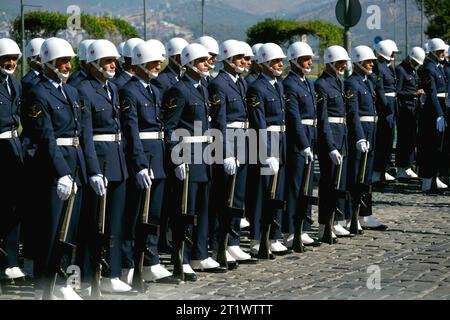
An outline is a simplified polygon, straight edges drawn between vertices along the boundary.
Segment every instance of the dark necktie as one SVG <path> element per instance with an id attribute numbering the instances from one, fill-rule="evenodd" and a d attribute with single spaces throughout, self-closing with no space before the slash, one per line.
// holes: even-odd
<path id="1" fill-rule="evenodd" d="M 58 86 L 59 93 L 60 92 L 65 99 L 67 99 L 67 97 L 65 93 L 64 94 L 63 86 L 64 85 L 60 84 Z"/>
<path id="2" fill-rule="evenodd" d="M 277 91 L 279 96 L 280 96 L 281 99 L 283 95 L 282 94 L 281 86 L 279 82 L 277 81 L 275 81 L 274 86 Z"/>
<path id="3" fill-rule="evenodd" d="M 151 99 L 154 104 L 155 104 L 155 97 L 150 85 L 147 85 L 146 90 L 147 88 L 147 92 L 148 92 Z"/>
<path id="4" fill-rule="evenodd" d="M 9 76 L 7 76 L 5 80 L 5 84 L 7 91 L 12 98 L 12 94 L 11 89 L 9 83 Z"/>
<path id="5" fill-rule="evenodd" d="M 202 84 L 199 84 L 197 87 L 197 89 L 203 98 L 204 101 L 206 101 L 206 99 L 203 88 Z"/>
<path id="6" fill-rule="evenodd" d="M 309 85 L 309 82 L 305 79 L 303 80 L 302 81 L 308 90 L 309 93 L 311 93 L 311 89 Z"/>
<path id="7" fill-rule="evenodd" d="M 238 85 L 239 91 L 242 97 L 245 97 L 246 93 L 245 86 L 243 82 L 243 79 L 240 77 L 239 77 L 236 83 Z"/>

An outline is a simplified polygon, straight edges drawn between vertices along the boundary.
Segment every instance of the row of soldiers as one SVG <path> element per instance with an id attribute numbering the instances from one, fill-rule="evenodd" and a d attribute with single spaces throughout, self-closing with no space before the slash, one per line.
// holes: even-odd
<path id="1" fill-rule="evenodd" d="M 379 42 L 374 51 L 365 45 L 353 48 L 352 57 L 341 46 L 331 46 L 324 51 L 325 70 L 315 83 L 308 79 L 315 55 L 308 43 L 296 42 L 290 45 L 286 54 L 274 43 L 249 45 L 233 39 L 219 44 L 212 37 L 204 36 L 190 44 L 182 38 L 173 38 L 164 45 L 157 40 L 130 39 L 118 47 L 106 40 L 83 40 L 77 50 L 81 69 L 70 75 L 74 51 L 68 42 L 60 38 L 34 39 L 27 45 L 26 55 L 32 70 L 20 82 L 12 76 L 22 52 L 12 39 L 0 39 L 0 125 L 1 169 L 5 180 L 1 187 L 1 237 L 6 277 L 11 278 L 23 277 L 24 273 L 19 267 L 19 242 L 23 243 L 23 253 L 26 265 L 32 265 L 36 288 L 40 290 L 51 283 L 47 298 L 80 299 L 79 295 L 67 283 L 64 272 L 71 263 L 80 266 L 82 284 L 88 295 L 95 289 L 107 292 L 126 292 L 146 281 L 172 283 L 197 280 L 196 271 L 223 272 L 244 264 L 304 250 L 304 246 L 318 246 L 321 242 L 336 243 L 338 238 L 362 233 L 363 229 L 386 230 L 386 226 L 373 217 L 371 184 L 388 176 L 386 172 L 390 160 L 395 125 L 397 121 L 397 164 L 401 178 L 417 178 L 412 169 L 418 139 L 418 160 L 423 191 L 446 188 L 439 175 L 448 175 L 448 108 L 449 76 L 448 47 L 441 39 L 430 39 L 428 55 L 417 46 L 394 71 L 395 42 L 387 40 Z M 312 196 L 314 163 L 317 157 L 320 167 L 318 240 L 307 236 L 311 226 L 311 208 L 318 200 Z M 249 221 L 251 253 L 240 248 L 240 232 L 245 215 Z M 174 275 L 159 262 L 159 250 L 170 250 L 175 264 Z M 203 155 L 217 140 L 222 147 L 212 164 Z M 290 62 L 290 73 L 282 80 L 284 58 Z M 345 82 L 342 78 L 351 60 L 353 74 Z M 249 161 L 256 145 L 257 154 L 266 154 L 254 163 Z M 212 128 L 221 132 L 221 138 L 213 138 L 207 131 Z M 222 69 L 213 77 L 216 61 L 222 62 Z M 258 130 L 256 142 L 246 133 Z M 188 135 L 178 136 L 182 128 Z M 169 64 L 162 70 L 166 58 Z M 23 128 L 19 137 L 19 122 Z"/>

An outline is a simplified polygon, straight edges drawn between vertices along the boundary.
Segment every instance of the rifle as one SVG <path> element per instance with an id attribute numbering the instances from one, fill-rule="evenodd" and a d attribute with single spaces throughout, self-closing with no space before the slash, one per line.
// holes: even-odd
<path id="1" fill-rule="evenodd" d="M 141 193 L 143 193 L 143 198 L 141 195 L 141 202 L 142 206 L 140 218 L 141 217 L 136 226 L 135 246 L 134 259 L 135 268 L 133 276 L 132 288 L 143 294 L 146 290 L 144 281 L 143 276 L 143 269 L 144 265 L 145 253 L 152 255 L 156 254 L 147 247 L 147 240 L 149 235 L 154 235 L 159 237 L 159 225 L 149 223 L 149 214 L 151 190 L 151 185 Z M 151 161 L 150 159 L 149 170 Z"/>
<path id="2" fill-rule="evenodd" d="M 64 203 L 62 215 L 57 233 L 57 237 L 52 249 L 51 254 L 49 268 L 49 282 L 44 284 L 45 285 L 43 297 L 43 300 L 48 300 L 52 298 L 53 293 L 58 275 L 66 279 L 69 277 L 63 269 L 62 264 L 63 258 L 65 255 L 69 255 L 73 258 L 75 256 L 76 246 L 73 244 L 66 241 L 70 224 L 75 197 L 75 193 L 74 191 L 76 183 L 75 181 L 78 174 L 78 166 L 73 177 L 71 193 L 69 197 Z"/>
<path id="3" fill-rule="evenodd" d="M 268 200 L 268 206 L 269 214 L 266 214 L 263 218 L 262 228 L 261 233 L 261 239 L 257 259 L 270 259 L 270 255 L 269 248 L 270 247 L 269 240 L 271 225 L 272 225 L 276 228 L 281 228 L 280 224 L 276 221 L 275 216 L 278 209 L 285 211 L 286 207 L 286 202 L 283 200 L 279 200 L 275 199 L 276 195 L 278 176 L 278 171 L 273 176 L 270 187 L 269 195 Z"/>
<path id="4" fill-rule="evenodd" d="M 340 190 L 340 185 L 342 174 L 343 161 L 340 162 L 342 163 L 338 165 L 335 177 L 334 187 L 333 194 L 333 201 L 335 204 L 334 209 L 330 218 L 325 227 L 324 235 L 323 236 L 322 241 L 329 244 L 333 244 L 332 229 L 332 225 L 334 221 L 336 211 L 339 211 L 338 204 L 339 199 L 348 197 L 348 193 L 344 190 Z"/>
<path id="5" fill-rule="evenodd" d="M 363 232 L 358 230 L 358 226 L 359 214 L 361 208 L 361 204 L 367 208 L 367 206 L 363 199 L 363 194 L 371 192 L 371 186 L 365 182 L 366 167 L 367 165 L 368 152 L 364 152 L 363 160 L 360 163 L 358 182 L 355 187 L 356 195 L 356 207 L 352 215 L 350 227 L 350 232 L 354 234 L 362 234 Z"/>
<path id="6" fill-rule="evenodd" d="M 301 238 L 302 229 L 305 219 L 308 223 L 313 224 L 314 222 L 311 218 L 307 216 L 308 205 L 318 205 L 318 198 L 313 196 L 308 195 L 309 191 L 309 185 L 313 162 L 309 161 L 305 167 L 305 172 L 303 176 L 302 187 L 302 193 L 298 199 L 297 210 L 299 213 L 299 220 L 295 227 L 294 237 L 293 242 L 293 250 L 298 253 L 302 253 L 305 252 L 305 247 Z"/>
<path id="7" fill-rule="evenodd" d="M 105 194 L 100 197 L 98 219 L 97 227 L 97 232 L 94 239 L 93 258 L 93 262 L 95 266 L 95 270 L 92 281 L 91 296 L 92 297 L 97 299 L 101 297 L 100 285 L 100 281 L 101 273 L 105 274 L 109 271 L 110 267 L 106 259 L 107 253 L 110 246 L 110 238 L 105 232 L 106 211 L 107 193 L 105 190 Z M 103 164 L 103 180 L 106 188 L 106 179 L 105 175 L 106 171 L 106 160 Z"/>
<path id="8" fill-rule="evenodd" d="M 228 263 L 226 257 L 226 253 L 228 241 L 228 235 L 232 234 L 237 237 L 239 237 L 239 233 L 231 227 L 231 220 L 233 216 L 238 216 L 242 218 L 246 209 L 233 207 L 234 193 L 235 189 L 236 179 L 237 173 L 235 173 L 229 181 L 228 193 L 227 206 L 227 210 L 224 215 L 226 215 L 222 221 L 220 228 L 220 235 L 219 246 L 217 254 L 217 262 L 222 266 L 228 268 Z"/>
<path id="9" fill-rule="evenodd" d="M 188 199 L 189 168 L 188 164 L 185 164 L 186 172 L 186 177 L 183 183 L 182 197 L 181 206 L 181 215 L 179 216 L 179 220 L 176 226 L 174 226 L 174 259 L 173 258 L 174 264 L 173 276 L 184 282 L 183 262 L 184 242 L 185 240 L 192 247 L 193 242 L 190 238 L 187 232 L 186 227 L 189 225 L 197 225 L 197 215 L 188 215 L 187 211 Z"/>

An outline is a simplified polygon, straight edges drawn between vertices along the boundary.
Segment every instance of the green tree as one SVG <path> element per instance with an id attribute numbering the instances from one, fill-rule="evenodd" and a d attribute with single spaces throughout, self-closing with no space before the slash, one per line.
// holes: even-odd
<path id="1" fill-rule="evenodd" d="M 441 38 L 448 43 L 450 40 L 450 0 L 416 0 L 420 8 L 423 1 L 424 7 L 424 11 L 429 21 L 429 24 L 425 33 L 430 38 L 434 38 L 436 37 Z"/>

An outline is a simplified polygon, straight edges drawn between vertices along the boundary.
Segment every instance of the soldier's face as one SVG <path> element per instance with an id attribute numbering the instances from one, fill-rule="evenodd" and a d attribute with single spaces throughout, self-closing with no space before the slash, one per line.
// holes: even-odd
<path id="1" fill-rule="evenodd" d="M 247 63 L 245 59 L 243 54 L 241 55 L 237 55 L 233 57 L 232 62 L 236 67 L 240 67 L 247 68 Z"/>
<path id="2" fill-rule="evenodd" d="M 208 72 L 209 70 L 209 59 L 205 57 L 203 58 L 196 59 L 194 65 L 199 71 L 204 72 Z"/>
<path id="3" fill-rule="evenodd" d="M 71 62 L 71 57 L 60 57 L 62 58 L 57 58 L 55 62 L 55 68 L 60 72 L 64 74 L 67 73 L 69 73 L 71 69 L 71 65 L 70 60 Z"/>
<path id="4" fill-rule="evenodd" d="M 335 63 L 335 67 L 338 72 L 341 73 L 345 72 L 346 67 L 347 63 L 348 62 L 344 60 L 342 61 L 338 61 Z"/>
<path id="5" fill-rule="evenodd" d="M 160 71 L 161 70 L 162 62 L 160 61 L 151 61 L 146 64 L 146 69 L 148 69 L 150 73 L 157 75 Z"/>
<path id="6" fill-rule="evenodd" d="M 214 66 L 215 66 L 217 59 L 217 55 L 212 53 L 208 53 L 210 54 L 210 58 L 207 60 L 209 65 L 213 67 Z"/>
<path id="7" fill-rule="evenodd" d="M 444 60 L 446 55 L 445 54 L 445 50 L 438 50 L 440 51 L 436 51 L 436 55 L 441 61 Z"/>
<path id="8" fill-rule="evenodd" d="M 251 63 L 251 58 L 250 56 L 246 56 L 245 58 L 244 56 L 245 65 L 245 69 L 248 69 L 251 65 L 252 61 Z"/>
<path id="9" fill-rule="evenodd" d="M 0 68 L 13 72 L 14 72 L 17 66 L 18 58 L 19 60 L 19 55 L 5 55 L 0 57 Z"/>
<path id="10" fill-rule="evenodd" d="M 107 57 L 101 59 L 99 65 L 107 72 L 111 72 L 111 73 L 115 72 L 116 68 L 116 58 L 114 57 Z"/>
<path id="11" fill-rule="evenodd" d="M 372 71 L 374 64 L 375 63 L 371 60 L 367 60 L 363 62 L 362 65 L 366 70 L 370 72 L 371 71 Z"/>
<path id="12" fill-rule="evenodd" d="M 302 68 L 306 69 L 310 69 L 313 63 L 312 58 L 311 56 L 303 56 L 305 57 L 300 57 L 297 61 Z"/>
<path id="13" fill-rule="evenodd" d="M 281 59 L 275 59 L 270 61 L 269 65 L 275 70 L 278 71 L 282 71 L 283 67 L 283 59 L 279 58 Z"/>

